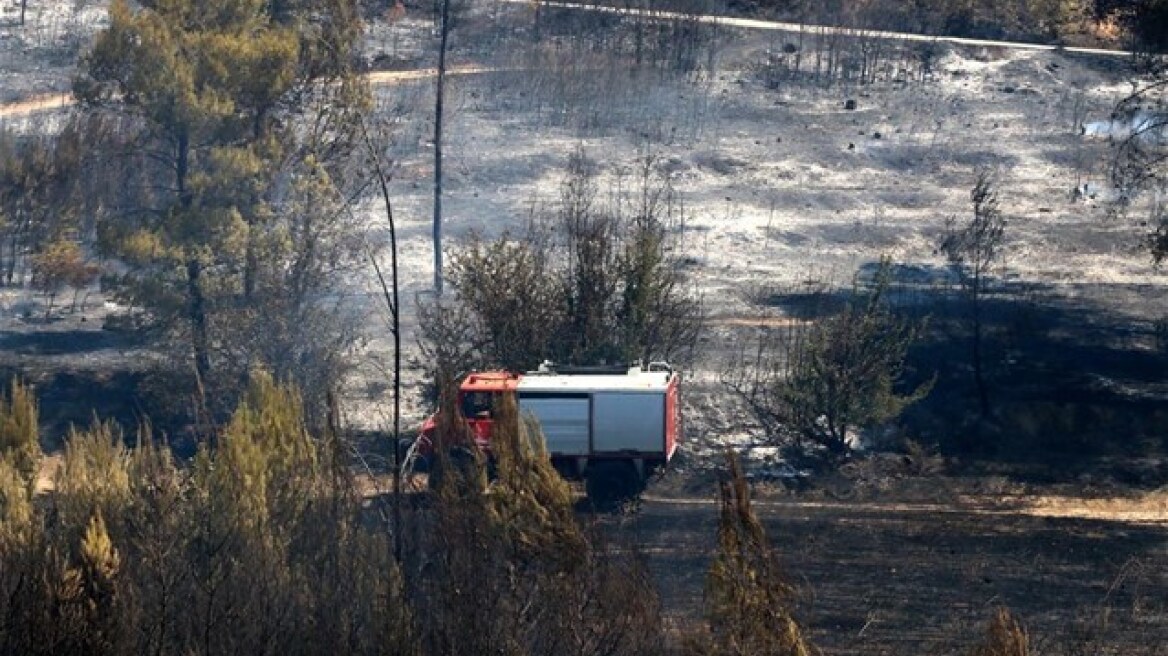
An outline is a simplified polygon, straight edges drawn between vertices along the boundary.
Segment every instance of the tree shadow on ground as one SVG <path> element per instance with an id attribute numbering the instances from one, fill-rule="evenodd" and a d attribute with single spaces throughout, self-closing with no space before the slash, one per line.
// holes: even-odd
<path id="1" fill-rule="evenodd" d="M 887 299 L 899 312 L 927 322 L 923 338 L 910 350 L 903 382 L 906 391 L 935 376 L 932 393 L 906 411 L 901 422 L 904 436 L 933 446 L 973 471 L 999 471 L 1030 482 L 1069 482 L 1090 474 L 1137 486 L 1155 487 L 1168 482 L 1168 353 L 1156 347 L 1152 321 L 1146 317 L 1166 291 L 1146 286 L 1110 284 L 1041 285 L 1001 279 L 992 281 L 981 303 L 983 365 L 991 407 L 989 416 L 981 416 L 973 371 L 971 305 L 946 267 L 892 266 Z M 813 319 L 831 314 L 846 303 L 852 291 L 818 291 L 771 296 L 768 303 L 795 317 Z M 879 263 L 861 266 L 857 289 L 862 290 Z"/>
<path id="2" fill-rule="evenodd" d="M 16 377 L 32 383 L 39 406 L 41 446 L 45 451 L 54 451 L 63 447 L 71 427 L 86 428 L 98 420 L 113 420 L 130 433 L 146 416 L 141 405 L 138 393 L 144 373 L 138 371 L 120 370 L 105 371 L 91 370 L 59 371 L 36 375 L 23 368 L 10 365 L 1 365 L 0 374 L 6 382 Z"/>
<path id="3" fill-rule="evenodd" d="M 59 330 L 32 332 L 0 332 L 0 349 L 11 354 L 32 355 L 60 355 L 73 354 L 80 355 L 105 349 L 121 349 L 140 346 L 143 340 L 132 334 L 86 329 Z"/>
<path id="4" fill-rule="evenodd" d="M 38 401 L 42 447 L 49 451 L 60 448 L 72 427 L 85 428 L 98 419 L 116 421 L 132 435 L 137 424 L 146 417 L 140 397 L 141 383 L 153 355 L 146 350 L 151 337 L 141 332 L 103 330 L 97 327 L 65 325 L 55 328 L 0 330 L 0 379 L 5 383 L 15 378 L 32 385 Z"/>

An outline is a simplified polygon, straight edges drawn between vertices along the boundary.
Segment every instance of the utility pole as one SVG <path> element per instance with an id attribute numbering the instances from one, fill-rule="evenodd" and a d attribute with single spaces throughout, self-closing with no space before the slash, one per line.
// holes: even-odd
<path id="1" fill-rule="evenodd" d="M 434 289 L 436 296 L 441 296 L 443 290 L 442 249 L 442 134 L 444 81 L 446 69 L 446 56 L 449 28 L 449 8 L 450 0 L 442 0 L 440 19 L 440 39 L 439 56 L 436 80 L 435 127 L 434 204 L 433 229 L 434 255 Z"/>

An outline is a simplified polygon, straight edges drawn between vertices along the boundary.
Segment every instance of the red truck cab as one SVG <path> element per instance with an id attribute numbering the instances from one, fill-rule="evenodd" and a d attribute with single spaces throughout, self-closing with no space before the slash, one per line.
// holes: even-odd
<path id="1" fill-rule="evenodd" d="M 465 378 L 459 388 L 458 405 L 471 430 L 477 445 L 480 449 L 488 450 L 493 422 L 491 415 L 495 400 L 500 393 L 515 392 L 520 378 L 519 374 L 502 371 L 471 373 Z M 419 438 L 419 452 L 423 455 L 429 455 L 432 448 L 431 437 L 437 425 L 437 414 L 427 418 L 423 424 Z"/>

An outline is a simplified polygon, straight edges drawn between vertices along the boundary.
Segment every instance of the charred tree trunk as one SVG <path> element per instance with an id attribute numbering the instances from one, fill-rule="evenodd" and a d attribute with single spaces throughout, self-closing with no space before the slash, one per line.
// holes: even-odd
<path id="1" fill-rule="evenodd" d="M 254 296 L 256 281 L 256 274 L 258 267 L 258 257 L 256 251 L 256 239 L 255 234 L 257 229 L 254 224 L 254 220 L 248 219 L 248 230 L 243 281 L 243 298 L 245 302 L 250 303 Z"/>
<path id="2" fill-rule="evenodd" d="M 192 334 L 192 344 L 194 353 L 196 372 L 201 383 L 205 386 L 210 370 L 210 363 L 208 349 L 205 300 L 201 287 L 201 280 L 202 266 L 197 257 L 193 257 L 187 261 L 188 308 Z"/>
<path id="3" fill-rule="evenodd" d="M 8 258 L 5 264 L 4 277 L 4 281 L 5 285 L 11 286 L 14 281 L 16 264 L 17 262 L 20 238 L 18 232 L 14 232 L 11 236 L 8 242 Z"/>
<path id="4" fill-rule="evenodd" d="M 368 255 L 377 276 L 389 314 L 390 328 L 394 346 L 393 367 L 393 428 L 392 432 L 393 466 L 393 490 L 392 525 L 394 560 L 400 564 L 403 558 L 402 482 L 402 453 L 400 444 L 401 390 L 401 344 L 398 257 L 396 228 L 388 186 L 389 175 L 382 166 L 380 157 L 362 122 L 363 137 L 374 166 L 374 170 L 384 203 L 389 233 L 391 261 L 390 280 L 388 284 L 373 254 Z"/>
<path id="5" fill-rule="evenodd" d="M 206 318 L 206 304 L 201 285 L 202 265 L 196 254 L 189 254 L 186 263 L 187 285 L 188 317 L 191 327 L 192 347 L 197 375 L 201 386 L 206 386 L 210 370 Z M 184 131 L 178 134 L 176 141 L 175 175 L 180 207 L 185 212 L 189 212 L 193 204 L 193 196 L 187 188 L 186 180 L 189 170 L 190 147 L 188 134 Z"/>

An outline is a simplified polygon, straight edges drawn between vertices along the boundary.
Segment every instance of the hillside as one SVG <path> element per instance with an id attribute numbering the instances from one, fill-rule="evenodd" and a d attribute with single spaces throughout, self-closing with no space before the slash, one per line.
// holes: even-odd
<path id="1" fill-rule="evenodd" d="M 716 522 L 712 509 L 728 448 L 743 456 L 761 520 L 805 593 L 795 603 L 815 641 L 832 654 L 964 653 L 992 608 L 1008 605 L 1027 617 L 1052 650 L 1107 645 L 1118 653 L 1156 653 L 1166 633 L 1164 560 L 1168 553 L 1168 384 L 1168 282 L 1147 250 L 1160 199 L 1149 193 L 1121 214 L 1111 176 L 1116 144 L 1140 118 L 1113 114 L 1132 87 L 1131 60 L 1122 56 L 886 38 L 858 30 L 756 28 L 508 2 L 463 5 L 451 33 L 444 119 L 443 221 L 448 255 L 477 240 L 522 234 L 533 218 L 557 212 L 572 157 L 597 185 L 596 203 L 616 207 L 643 192 L 642 175 L 672 193 L 669 257 L 706 319 L 684 373 L 685 441 L 669 472 L 654 481 L 634 513 L 586 520 L 632 544 L 653 572 L 666 627 L 680 627 L 700 615 Z M 54 298 L 35 289 L 14 232 L 3 232 L 22 273 L 0 291 L 0 374 L 31 380 L 40 400 L 43 459 L 37 494 L 54 495 L 70 425 L 87 424 L 96 413 L 131 426 L 148 417 L 181 455 L 194 453 L 202 426 L 192 400 L 187 343 L 164 329 L 141 330 L 142 307 L 130 307 L 95 279 Z M 856 452 L 827 463 L 793 453 L 791 436 L 770 434 L 725 383 L 747 367 L 762 335 L 814 325 L 874 288 L 887 259 L 889 307 L 923 326 L 896 384 L 930 391 L 898 417 L 854 433 Z M 429 5 L 368 3 L 359 64 L 372 89 L 371 125 L 389 170 L 400 269 L 405 389 L 403 426 L 411 435 L 433 407 L 420 341 L 419 306 L 433 303 L 434 70 L 438 37 Z M 380 284 L 365 255 L 389 270 L 388 226 L 366 162 L 355 158 L 345 172 L 364 185 L 342 206 L 352 259 L 323 294 L 328 315 L 356 328 L 346 336 L 339 403 L 362 512 L 384 511 L 389 479 L 390 374 L 393 355 Z M 55 134 L 79 111 L 69 96 L 79 57 L 106 23 L 105 2 L 31 2 L 26 26 L 16 25 L 16 2 L 0 3 L 0 128 L 14 141 Z M 992 171 L 1007 227 L 979 309 L 992 412 L 979 412 L 970 360 L 969 307 L 958 272 L 941 248 L 944 236 L 972 215 L 971 192 L 980 171 Z M 82 235 L 84 257 L 112 278 L 127 266 Z"/>

